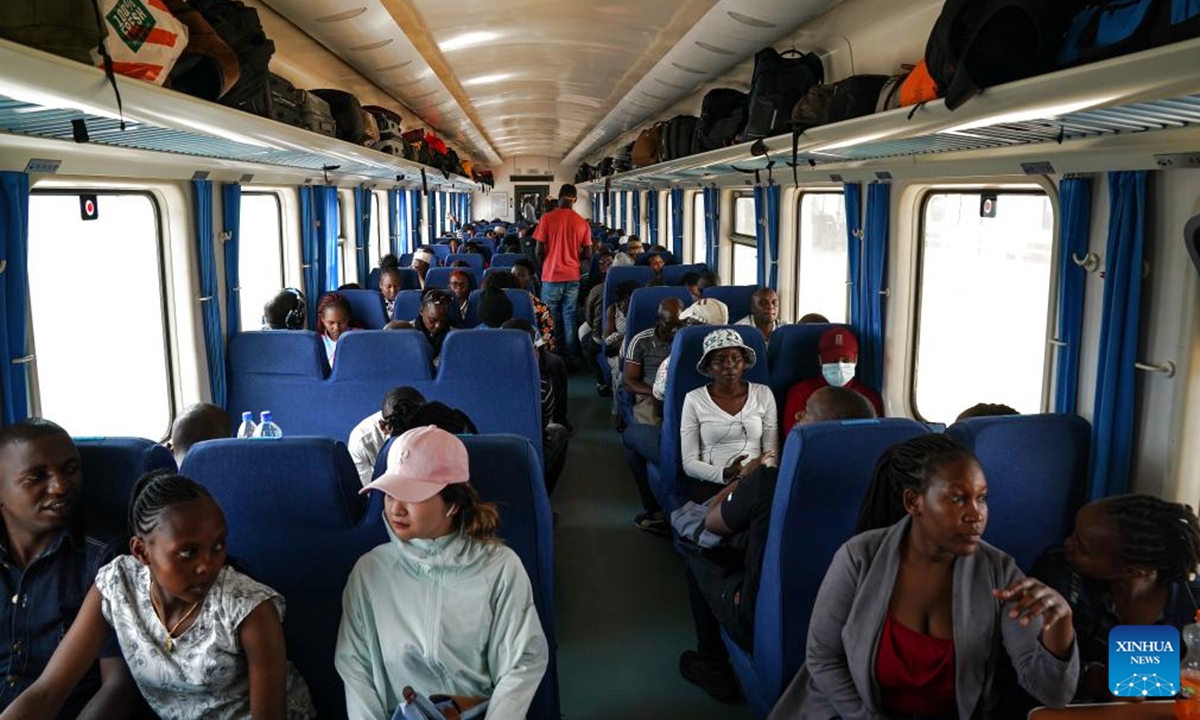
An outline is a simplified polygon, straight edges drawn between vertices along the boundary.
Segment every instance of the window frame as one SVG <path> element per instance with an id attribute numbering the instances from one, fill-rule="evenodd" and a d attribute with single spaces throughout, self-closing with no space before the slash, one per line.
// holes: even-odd
<path id="1" fill-rule="evenodd" d="M 164 355 L 168 410 L 168 422 L 157 442 L 163 442 L 170 437 L 172 423 L 179 409 L 176 394 L 179 380 L 176 354 L 173 339 L 173 320 L 169 295 L 171 291 L 170 274 L 167 266 L 166 237 L 163 211 L 158 194 L 150 190 L 127 188 L 57 188 L 30 189 L 30 196 L 69 196 L 78 197 L 83 194 L 96 195 L 98 199 L 104 196 L 141 196 L 148 199 L 153 213 L 157 239 L 155 245 L 159 290 L 159 306 L 162 317 L 162 327 L 161 332 Z M 26 380 L 31 416 L 44 416 L 41 401 L 41 381 L 32 311 L 30 306 L 26 315 L 27 342 L 33 357 Z M 193 213 L 189 207 L 189 216 Z"/>
<path id="2" fill-rule="evenodd" d="M 921 309 L 925 271 L 925 248 L 927 205 L 934 196 L 953 194 L 967 195 L 974 194 L 1019 195 L 1042 196 L 1050 202 L 1052 209 L 1049 289 L 1047 300 L 1046 321 L 1047 334 L 1055 329 L 1053 320 L 1059 292 L 1057 275 L 1059 236 L 1057 225 L 1059 210 L 1056 194 L 1041 186 L 1033 187 L 1028 184 L 1010 185 L 963 186 L 935 186 L 924 189 L 918 198 L 916 220 L 915 265 L 913 273 L 912 330 L 909 347 L 908 374 L 906 401 L 914 419 L 924 423 L 937 422 L 926 418 L 921 414 L 917 402 L 917 393 L 920 339 L 922 330 Z M 1055 378 L 1052 369 L 1055 353 L 1047 349 L 1044 353 L 1039 413 L 1049 412 L 1049 399 L 1052 395 Z"/>
<path id="3" fill-rule="evenodd" d="M 691 264 L 708 263 L 708 253 L 710 241 L 707 235 L 707 225 L 705 197 L 704 191 L 691 193 L 691 215 L 692 219 L 690 236 L 686 238 L 691 254 Z M 697 239 L 702 233 L 704 237 L 703 250 L 703 259 L 697 258 Z"/>
<path id="4" fill-rule="evenodd" d="M 831 187 L 825 188 L 815 187 L 802 189 L 796 194 L 795 209 L 795 254 L 794 269 L 796 281 L 794 291 L 795 313 L 794 317 L 798 319 L 804 315 L 801 306 L 801 296 L 802 290 L 800 284 L 804 259 L 802 250 L 803 238 L 801 225 L 803 214 L 803 203 L 806 196 L 821 195 L 836 195 L 842 198 L 843 215 L 845 211 L 845 190 Z M 847 245 L 847 273 L 845 279 L 845 310 L 846 324 L 850 324 L 851 296 L 851 285 L 849 273 L 849 249 Z M 846 218 L 847 224 L 850 218 Z"/>

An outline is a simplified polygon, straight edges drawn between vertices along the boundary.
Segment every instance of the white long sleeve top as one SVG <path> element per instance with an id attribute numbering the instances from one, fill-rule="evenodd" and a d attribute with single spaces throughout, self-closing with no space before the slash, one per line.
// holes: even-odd
<path id="1" fill-rule="evenodd" d="M 710 395 L 706 385 L 689 392 L 684 399 L 681 423 L 681 446 L 683 467 L 686 474 L 696 480 L 724 484 L 723 471 L 737 456 L 746 455 L 747 462 L 765 452 L 778 450 L 778 418 L 773 394 L 767 386 L 748 382 L 749 388 L 746 402 L 738 413 L 731 415 L 720 408 Z"/>

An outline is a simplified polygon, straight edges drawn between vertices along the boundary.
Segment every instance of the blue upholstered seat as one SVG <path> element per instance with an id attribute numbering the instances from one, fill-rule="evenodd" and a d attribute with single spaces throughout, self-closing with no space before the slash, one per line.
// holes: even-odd
<path id="1" fill-rule="evenodd" d="M 346 298 L 351 308 L 352 323 L 364 329 L 374 330 L 381 329 L 388 321 L 383 296 L 378 290 L 344 290 L 339 293 Z"/>
<path id="2" fill-rule="evenodd" d="M 858 512 L 878 459 L 886 448 L 926 432 L 923 425 L 908 419 L 875 420 L 818 423 L 795 428 L 786 441 L 782 455 L 756 602 L 753 653 L 747 652 L 725 637 L 731 661 L 751 707 L 759 717 L 765 717 L 804 661 L 808 625 L 816 596 L 835 551 L 854 534 Z"/>
<path id="3" fill-rule="evenodd" d="M 539 327 L 532 299 L 529 293 L 522 289 L 506 288 L 505 292 L 513 306 L 513 318 L 527 319 L 535 328 Z M 464 321 L 464 325 L 468 327 L 475 327 L 481 324 L 478 314 L 478 307 L 481 290 L 476 290 L 471 293 L 468 303 L 468 310 L 467 317 Z"/>
<path id="4" fill-rule="evenodd" d="M 1062 540 L 1071 533 L 1075 513 L 1083 502 L 1086 490 L 1091 428 L 1087 421 L 1075 415 L 1044 414 L 973 418 L 955 423 L 946 430 L 947 434 L 973 450 L 978 458 L 988 481 L 989 517 L 984 539 L 1012 556 L 1023 569 L 1028 570 L 1044 548 Z"/>
<path id="5" fill-rule="evenodd" d="M 172 452 L 165 447 L 146 439 L 130 437 L 81 437 L 73 439 L 80 455 L 83 483 L 82 501 L 86 530 L 91 536 L 107 539 L 127 534 L 127 512 L 133 487 L 142 475 L 153 470 L 165 469 L 176 470 L 176 465 Z"/>
<path id="6" fill-rule="evenodd" d="M 521 253 L 499 253 L 494 256 L 491 263 L 491 268 L 502 269 L 511 268 L 517 260 L 524 259 L 525 255 Z"/>
<path id="7" fill-rule="evenodd" d="M 690 272 L 699 274 L 708 271 L 707 265 L 703 263 L 696 263 L 685 265 L 669 265 L 663 268 L 663 280 L 670 285 L 681 285 L 684 275 Z"/>
<path id="8" fill-rule="evenodd" d="M 718 287 L 710 287 L 703 291 L 702 296 L 715 299 L 725 303 L 728 308 L 730 322 L 736 322 L 750 314 L 753 294 L 758 290 L 758 286 L 720 286 Z"/>

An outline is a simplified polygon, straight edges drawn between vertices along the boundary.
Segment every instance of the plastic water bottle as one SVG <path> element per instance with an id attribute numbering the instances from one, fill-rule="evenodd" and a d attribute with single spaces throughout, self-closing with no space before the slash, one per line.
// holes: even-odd
<path id="1" fill-rule="evenodd" d="M 277 424 L 273 422 L 270 411 L 262 411 L 260 416 L 261 420 L 256 433 L 255 437 L 262 438 L 281 438 L 283 434 L 281 429 Z"/>
<path id="2" fill-rule="evenodd" d="M 1178 720 L 1200 720 L 1200 611 L 1197 611 L 1196 618 L 1197 622 L 1184 627 L 1181 634 L 1187 650 L 1181 666 L 1181 691 L 1175 702 L 1175 715 Z"/>
<path id="3" fill-rule="evenodd" d="M 254 422 L 252 412 L 247 411 L 242 413 L 242 421 L 238 429 L 236 437 L 240 439 L 245 438 L 251 438 L 255 437 L 257 430 L 257 426 Z"/>

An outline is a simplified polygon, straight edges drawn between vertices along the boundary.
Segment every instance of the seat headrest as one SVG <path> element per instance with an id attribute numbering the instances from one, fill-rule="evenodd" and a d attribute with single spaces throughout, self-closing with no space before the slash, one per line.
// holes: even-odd
<path id="1" fill-rule="evenodd" d="M 380 379 L 398 383 L 432 380 L 433 376 L 430 347 L 422 332 L 371 330 L 347 332 L 338 342 L 337 357 L 330 378 L 332 382 Z"/>
<path id="2" fill-rule="evenodd" d="M 229 367 L 231 374 L 289 376 L 313 379 L 324 379 L 328 370 L 327 360 L 320 337 L 313 331 L 248 331 L 235 334 L 229 340 Z"/>

